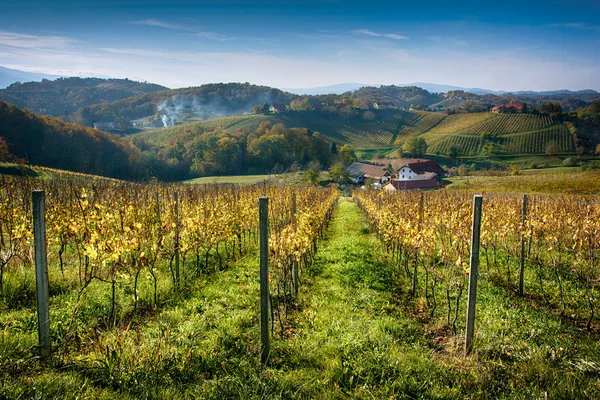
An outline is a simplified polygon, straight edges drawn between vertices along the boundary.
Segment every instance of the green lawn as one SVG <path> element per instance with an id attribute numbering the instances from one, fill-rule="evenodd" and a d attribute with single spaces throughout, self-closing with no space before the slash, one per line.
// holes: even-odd
<path id="1" fill-rule="evenodd" d="M 270 180 L 276 175 L 240 175 L 236 176 L 219 176 L 205 177 L 197 178 L 185 181 L 182 183 L 201 184 L 218 184 L 229 183 L 247 185 L 255 184 L 256 183 Z"/>

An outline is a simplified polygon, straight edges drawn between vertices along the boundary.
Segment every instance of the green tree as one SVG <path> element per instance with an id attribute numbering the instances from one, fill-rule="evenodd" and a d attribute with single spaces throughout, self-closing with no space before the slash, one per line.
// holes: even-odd
<path id="1" fill-rule="evenodd" d="M 343 164 L 338 162 L 330 167 L 329 172 L 330 179 L 339 183 L 344 183 L 348 181 L 349 175 L 347 170 L 344 166 Z"/>
<path id="2" fill-rule="evenodd" d="M 338 153 L 337 146 L 335 142 L 332 142 L 330 149 L 330 152 L 334 155 L 336 155 Z"/>
<path id="3" fill-rule="evenodd" d="M 262 112 L 262 107 L 259 103 L 252 108 L 252 113 L 255 114 L 261 114 Z"/>
<path id="4" fill-rule="evenodd" d="M 422 156 L 427 152 L 428 146 L 425 140 L 421 137 L 413 137 L 406 142 L 402 145 L 402 149 L 403 153 L 409 154 L 415 156 Z"/>
<path id="5" fill-rule="evenodd" d="M 338 157 L 341 163 L 346 166 L 357 160 L 357 157 L 352 146 L 345 144 L 340 148 L 338 152 L 339 156 Z"/>
<path id="6" fill-rule="evenodd" d="M 260 110 L 264 113 L 268 113 L 269 112 L 269 108 L 270 108 L 269 104 L 265 102 L 262 107 L 262 110 Z"/>
<path id="7" fill-rule="evenodd" d="M 305 173 L 305 176 L 308 182 L 309 183 L 316 186 L 318 184 L 320 177 L 320 165 L 317 163 L 311 163 L 311 164 Z"/>

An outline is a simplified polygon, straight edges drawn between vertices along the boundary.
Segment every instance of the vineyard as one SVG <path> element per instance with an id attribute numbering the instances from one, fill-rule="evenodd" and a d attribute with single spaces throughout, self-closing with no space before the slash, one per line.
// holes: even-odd
<path id="1" fill-rule="evenodd" d="M 484 154 L 484 145 L 492 145 L 496 154 L 544 154 L 549 145 L 553 144 L 557 153 L 566 153 L 571 154 L 575 152 L 575 142 L 567 127 L 545 115 L 480 113 L 447 115 L 436 112 L 393 110 L 374 110 L 373 116 L 366 118 L 364 112 L 358 111 L 353 115 L 317 111 L 295 112 L 261 115 L 250 115 L 222 118 L 145 132 L 139 135 L 154 144 L 162 144 L 174 135 L 185 134 L 197 134 L 212 130 L 223 130 L 234 131 L 240 129 L 250 131 L 257 129 L 261 122 L 268 121 L 274 124 L 281 123 L 288 127 L 305 127 L 315 132 L 319 132 L 339 144 L 347 143 L 357 148 L 376 149 L 401 144 L 408 138 L 421 135 L 429 145 L 429 154 L 447 154 L 453 146 L 459 150 L 460 155 L 473 156 Z"/>
<path id="2" fill-rule="evenodd" d="M 530 197 L 523 221 L 523 199 L 516 195 L 495 194 L 485 196 L 481 228 L 482 276 L 510 292 L 518 292 L 521 264 L 524 270 L 523 277 L 525 292 L 541 305 L 590 330 L 600 322 L 598 311 L 600 304 L 600 264 L 596 254 L 600 249 L 600 205 L 597 198 L 563 195 L 541 195 Z M 471 196 L 467 194 L 454 194 L 438 193 L 432 194 L 406 193 L 381 197 L 377 192 L 360 192 L 356 198 L 376 230 L 385 247 L 397 265 L 398 270 L 413 282 L 412 293 L 421 298 L 431 318 L 443 318 L 445 323 L 456 334 L 462 324 L 468 274 L 469 246 L 471 231 Z"/>
<path id="3" fill-rule="evenodd" d="M 462 353 L 469 274 L 472 198 L 470 194 L 443 192 L 381 194 L 376 191 L 356 191 L 353 200 L 338 197 L 338 190 L 267 186 L 137 184 L 78 175 L 58 175 L 52 180 L 0 177 L 0 288 L 0 397 L 13 398 L 259 398 L 396 397 L 437 398 L 539 398 L 597 398 L 600 279 L 598 259 L 600 207 L 596 196 L 530 195 L 524 212 L 522 195 L 484 194 L 478 291 L 473 357 Z M 38 225 L 33 189 L 44 190 L 48 265 L 51 356 L 45 355 L 37 334 L 34 226 Z M 264 259 L 257 255 L 264 232 L 268 234 L 268 279 L 259 278 Z M 264 334 L 271 338 L 270 352 L 263 360 Z M 266 303 L 261 294 L 265 281 L 270 284 Z"/>
<path id="4" fill-rule="evenodd" d="M 258 229 L 258 197 L 265 194 L 269 199 L 269 221 L 271 304 L 274 330 L 276 321 L 283 332 L 287 311 L 292 305 L 298 289 L 293 273 L 299 274 L 313 261 L 319 238 L 335 204 L 338 192 L 331 190 L 281 188 L 261 185 L 253 187 L 148 184 L 144 185 L 101 179 L 86 179 L 76 176 L 44 183 L 33 179 L 0 177 L 0 369 L 5 372 L 30 368 L 32 348 L 36 348 L 35 309 L 32 304 L 35 296 L 34 250 L 31 194 L 33 189 L 43 189 L 45 193 L 45 208 L 52 345 L 59 357 L 88 352 L 104 340 L 98 333 L 102 330 L 129 324 L 180 302 L 185 292 L 210 275 L 222 270 L 256 249 Z M 23 365 L 14 364 L 17 360 L 30 360 Z M 90 358 L 90 366 L 96 362 Z"/>

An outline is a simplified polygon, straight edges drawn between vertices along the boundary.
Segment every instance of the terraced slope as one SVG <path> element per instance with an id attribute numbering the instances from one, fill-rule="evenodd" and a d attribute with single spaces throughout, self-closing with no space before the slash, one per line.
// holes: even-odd
<path id="1" fill-rule="evenodd" d="M 221 130 L 234 131 L 240 129 L 253 132 L 263 121 L 268 121 L 274 124 L 281 123 L 288 127 L 305 127 L 315 132 L 319 132 L 338 144 L 349 144 L 361 148 L 377 148 L 390 146 L 394 140 L 405 115 L 421 120 L 424 116 L 407 112 L 402 112 L 395 110 L 375 110 L 367 112 L 359 111 L 353 114 L 334 113 L 317 111 L 289 112 L 278 114 L 256 115 L 247 115 L 214 119 L 189 124 L 143 132 L 138 135 L 155 144 L 163 142 L 174 135 L 186 132 L 200 133 L 213 130 Z"/>
<path id="2" fill-rule="evenodd" d="M 562 153 L 572 153 L 576 151 L 574 141 L 567 127 L 547 116 L 524 114 L 504 114 L 476 113 L 478 114 L 454 115 L 449 116 L 423 136 L 430 146 L 428 150 L 432 153 L 447 154 L 452 146 L 458 148 L 460 154 L 468 156 L 478 155 L 484 150 L 484 146 L 492 144 L 494 153 L 509 154 L 544 154 L 550 144 L 554 144 L 557 152 Z"/>
<path id="3" fill-rule="evenodd" d="M 319 132 L 338 144 L 349 144 L 357 148 L 370 149 L 385 148 L 414 136 L 421 136 L 428 142 L 430 154 L 447 154 L 452 146 L 458 146 L 460 155 L 469 156 L 480 155 L 484 147 L 489 151 L 491 143 L 495 154 L 544 154 L 549 144 L 555 144 L 557 153 L 575 153 L 575 143 L 568 129 L 561 123 L 543 115 L 478 113 L 447 115 L 440 113 L 421 111 L 387 110 L 353 111 L 346 113 L 340 113 L 317 111 L 296 111 L 277 114 L 257 115 L 246 115 L 209 120 L 146 132 L 138 134 L 154 144 L 163 143 L 174 135 L 185 133 L 201 134 L 202 132 L 214 130 L 226 130 L 232 132 L 239 129 L 253 132 L 264 120 L 274 124 L 281 123 L 288 127 L 305 127 L 315 132 Z"/>

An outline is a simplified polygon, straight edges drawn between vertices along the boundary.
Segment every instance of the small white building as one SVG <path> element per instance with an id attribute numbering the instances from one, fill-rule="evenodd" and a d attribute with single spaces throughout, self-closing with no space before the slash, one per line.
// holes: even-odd
<path id="1" fill-rule="evenodd" d="M 270 106 L 269 110 L 270 112 L 274 112 L 276 113 L 281 112 L 285 112 L 287 108 L 285 104 L 278 103 L 274 103 Z"/>
<path id="2" fill-rule="evenodd" d="M 372 106 L 376 109 L 392 109 L 396 108 L 395 104 L 391 102 L 375 102 Z"/>

